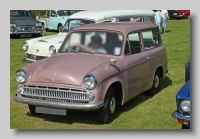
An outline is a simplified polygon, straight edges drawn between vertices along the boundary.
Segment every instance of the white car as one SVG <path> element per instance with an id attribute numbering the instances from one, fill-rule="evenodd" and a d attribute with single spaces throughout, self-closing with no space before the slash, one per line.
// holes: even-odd
<path id="1" fill-rule="evenodd" d="M 93 10 L 89 11 L 82 11 L 74 14 L 69 17 L 61 31 L 56 35 L 46 36 L 28 40 L 24 42 L 22 47 L 25 51 L 25 55 L 24 60 L 26 62 L 31 63 L 44 58 L 50 57 L 56 53 L 57 53 L 68 31 L 73 28 L 80 25 L 95 23 L 110 22 L 131 22 L 135 21 L 140 22 L 148 22 L 156 24 L 156 22 L 155 13 L 151 10 Z"/>

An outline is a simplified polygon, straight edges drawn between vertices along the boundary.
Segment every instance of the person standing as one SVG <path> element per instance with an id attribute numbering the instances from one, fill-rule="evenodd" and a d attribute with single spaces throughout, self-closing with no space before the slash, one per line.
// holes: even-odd
<path id="1" fill-rule="evenodd" d="M 161 21 L 162 17 L 160 10 L 156 10 L 155 14 L 156 16 L 157 24 L 160 30 Z"/>
<path id="2" fill-rule="evenodd" d="M 162 34 L 166 34 L 166 28 L 168 17 L 168 11 L 166 10 L 161 10 L 162 18 Z"/>

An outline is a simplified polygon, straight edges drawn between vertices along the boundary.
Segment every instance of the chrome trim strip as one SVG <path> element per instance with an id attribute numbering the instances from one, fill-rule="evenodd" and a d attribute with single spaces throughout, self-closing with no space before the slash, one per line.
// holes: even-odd
<path id="1" fill-rule="evenodd" d="M 28 104 L 33 105 L 45 107 L 58 108 L 72 109 L 81 110 L 96 110 L 103 106 L 104 105 L 104 101 L 100 101 L 96 103 L 91 104 L 77 103 L 70 103 L 56 102 L 50 101 L 40 100 L 25 98 L 19 97 L 16 95 L 15 94 L 14 99 L 16 102 Z"/>
<path id="2" fill-rule="evenodd" d="M 190 121 L 190 117 L 188 117 L 184 116 L 177 111 L 174 111 L 172 114 L 173 117 L 176 118 L 182 119 L 186 121 Z"/>

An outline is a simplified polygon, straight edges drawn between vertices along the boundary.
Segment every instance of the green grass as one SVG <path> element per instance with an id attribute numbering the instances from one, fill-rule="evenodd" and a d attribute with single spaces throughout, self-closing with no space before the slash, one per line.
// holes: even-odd
<path id="1" fill-rule="evenodd" d="M 184 83 L 184 65 L 190 58 L 190 21 L 188 19 L 184 19 L 180 20 L 169 20 L 167 24 L 167 35 L 162 35 L 163 43 L 166 48 L 168 56 L 168 68 L 172 74 L 166 76 L 161 83 L 161 88 L 158 94 L 152 97 L 142 94 L 134 98 L 128 102 L 123 106 L 118 106 L 116 112 L 116 116 L 113 122 L 109 124 L 103 125 L 99 123 L 98 116 L 97 112 L 69 111 L 67 116 L 48 115 L 44 114 L 39 116 L 31 116 L 28 110 L 28 105 L 19 103 L 13 101 L 13 98 L 16 92 L 17 84 L 15 80 L 14 74 L 16 70 L 28 64 L 22 62 L 24 52 L 22 49 L 22 43 L 29 38 L 10 39 L 10 128 L 13 129 L 181 129 L 181 125 L 177 123 L 176 119 L 171 116 L 172 113 L 176 108 L 175 96 Z M 46 35 L 56 34 L 56 32 L 47 32 Z"/>

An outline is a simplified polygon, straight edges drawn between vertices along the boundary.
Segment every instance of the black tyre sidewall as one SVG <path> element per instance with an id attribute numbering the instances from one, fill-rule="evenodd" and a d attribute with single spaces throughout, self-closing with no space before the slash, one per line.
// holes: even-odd
<path id="1" fill-rule="evenodd" d="M 101 123 L 106 124 L 112 122 L 114 118 L 114 116 L 115 110 L 113 113 L 110 112 L 109 105 L 112 97 L 114 97 L 115 101 L 116 101 L 116 96 L 114 87 L 110 87 L 108 90 L 106 95 L 104 101 L 105 102 L 103 107 L 100 108 L 99 113 L 99 118 Z M 115 104 L 115 109 L 116 111 L 116 103 Z"/>

